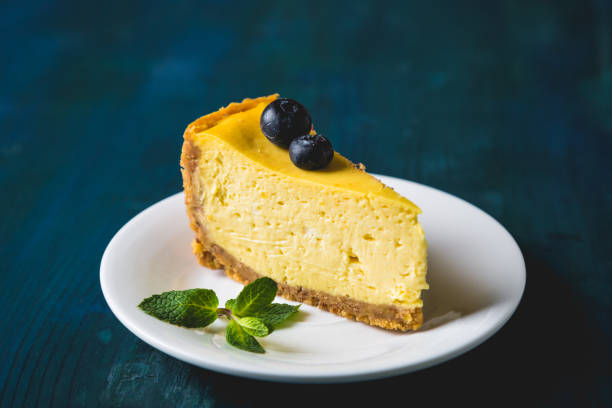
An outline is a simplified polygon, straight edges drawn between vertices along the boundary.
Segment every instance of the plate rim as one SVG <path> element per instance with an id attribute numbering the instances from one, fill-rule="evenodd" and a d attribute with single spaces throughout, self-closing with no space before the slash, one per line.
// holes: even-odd
<path id="1" fill-rule="evenodd" d="M 105 248 L 100 264 L 100 284 L 104 299 L 112 312 L 122 325 L 144 342 L 168 355 L 196 366 L 226 374 L 259 380 L 289 383 L 341 383 L 362 381 L 385 378 L 421 370 L 450 360 L 472 350 L 489 339 L 503 327 L 513 315 L 520 304 L 524 295 L 526 284 L 526 269 L 524 257 L 516 240 L 508 230 L 492 216 L 473 204 L 459 197 L 434 187 L 408 180 L 386 175 L 371 174 L 386 184 L 407 183 L 439 193 L 450 198 L 459 200 L 490 220 L 498 226 L 507 236 L 512 244 L 520 262 L 521 287 L 519 295 L 512 299 L 511 307 L 507 307 L 496 322 L 477 336 L 432 358 L 426 358 L 420 359 L 408 365 L 398 364 L 390 366 L 378 367 L 368 371 L 351 374 L 300 374 L 294 375 L 278 374 L 253 367 L 249 370 L 234 364 L 230 365 L 194 358 L 191 354 L 164 342 L 149 334 L 124 314 L 121 308 L 113 302 L 110 292 L 109 273 L 107 273 L 110 254 L 120 238 L 130 226 L 168 202 L 184 195 L 183 191 L 173 194 L 158 201 L 141 211 L 126 222 L 113 236 Z"/>

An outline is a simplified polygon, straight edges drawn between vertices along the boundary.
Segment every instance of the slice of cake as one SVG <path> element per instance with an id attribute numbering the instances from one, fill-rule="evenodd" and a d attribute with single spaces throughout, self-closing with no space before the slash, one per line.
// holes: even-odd
<path id="1" fill-rule="evenodd" d="M 265 275 L 277 282 L 280 295 L 288 299 L 309 304 L 345 317 L 388 329 L 407 330 L 419 328 L 423 321 L 421 291 L 428 288 L 426 281 L 426 243 L 423 230 L 417 219 L 419 208 L 339 154 L 334 152 L 329 165 L 319 170 L 303 170 L 294 165 L 287 150 L 270 142 L 262 132 L 260 122 L 263 109 L 278 97 L 274 95 L 231 104 L 194 122 L 185 130 L 181 161 L 187 211 L 196 236 L 192 248 L 202 266 L 224 269 L 228 276 L 245 284 Z"/>

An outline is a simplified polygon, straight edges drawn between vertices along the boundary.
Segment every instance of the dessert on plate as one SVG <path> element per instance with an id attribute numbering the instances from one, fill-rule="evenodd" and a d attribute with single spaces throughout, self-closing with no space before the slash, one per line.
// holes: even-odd
<path id="1" fill-rule="evenodd" d="M 181 163 L 187 211 L 195 237 L 193 251 L 202 265 L 212 268 L 223 268 L 228 276 L 244 284 L 263 276 L 271 277 L 278 285 L 278 294 L 288 299 L 309 304 L 339 315 L 384 328 L 406 331 L 419 328 L 423 322 L 421 291 L 428 288 L 426 280 L 427 261 L 425 236 L 418 219 L 420 208 L 364 171 L 363 165 L 357 165 L 332 150 L 330 141 L 314 132 L 307 110 L 297 102 L 272 95 L 230 104 L 191 123 L 185 131 Z"/>

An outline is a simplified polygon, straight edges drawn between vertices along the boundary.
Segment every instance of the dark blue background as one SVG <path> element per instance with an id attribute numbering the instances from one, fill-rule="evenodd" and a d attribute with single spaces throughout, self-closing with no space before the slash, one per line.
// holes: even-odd
<path id="1" fill-rule="evenodd" d="M 281 1 L 148 2 L 4 1 L 0 7 L 0 276 L 0 406 L 247 406 L 263 404 L 290 406 L 295 398 L 307 406 L 321 406 L 331 392 L 350 404 L 435 403 L 451 397 L 457 403 L 538 402 L 556 405 L 611 404 L 611 262 L 612 4 L 608 1 L 445 1 L 437 2 L 293 2 Z M 275 92 L 301 100 L 310 110 L 317 128 L 332 139 L 336 149 L 374 172 L 410 179 L 454 193 L 493 214 L 516 238 L 526 258 L 528 275 L 525 297 L 512 321 L 484 345 L 450 362 L 417 373 L 361 384 L 325 386 L 281 385 L 231 377 L 193 367 L 153 350 L 122 327 L 106 306 L 99 287 L 98 268 L 104 248 L 115 232 L 137 212 L 182 188 L 178 164 L 183 130 L 190 121 L 231 101 Z"/>

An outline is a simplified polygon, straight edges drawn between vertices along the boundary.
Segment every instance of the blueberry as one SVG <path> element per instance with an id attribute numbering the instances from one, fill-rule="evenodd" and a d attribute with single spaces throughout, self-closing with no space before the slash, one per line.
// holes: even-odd
<path id="1" fill-rule="evenodd" d="M 312 127 L 311 117 L 305 107 L 293 99 L 279 98 L 270 103 L 263 111 L 260 120 L 260 126 L 262 131 L 271 142 L 286 149 L 294 138 L 304 135 L 309 133 Z"/>
<path id="2" fill-rule="evenodd" d="M 322 135 L 317 134 L 313 135 L 307 135 L 299 136 L 290 143 L 289 150 L 291 161 L 298 167 L 305 170 L 314 170 L 324 168 L 330 163 L 333 158 L 334 152 L 331 142 Z"/>

